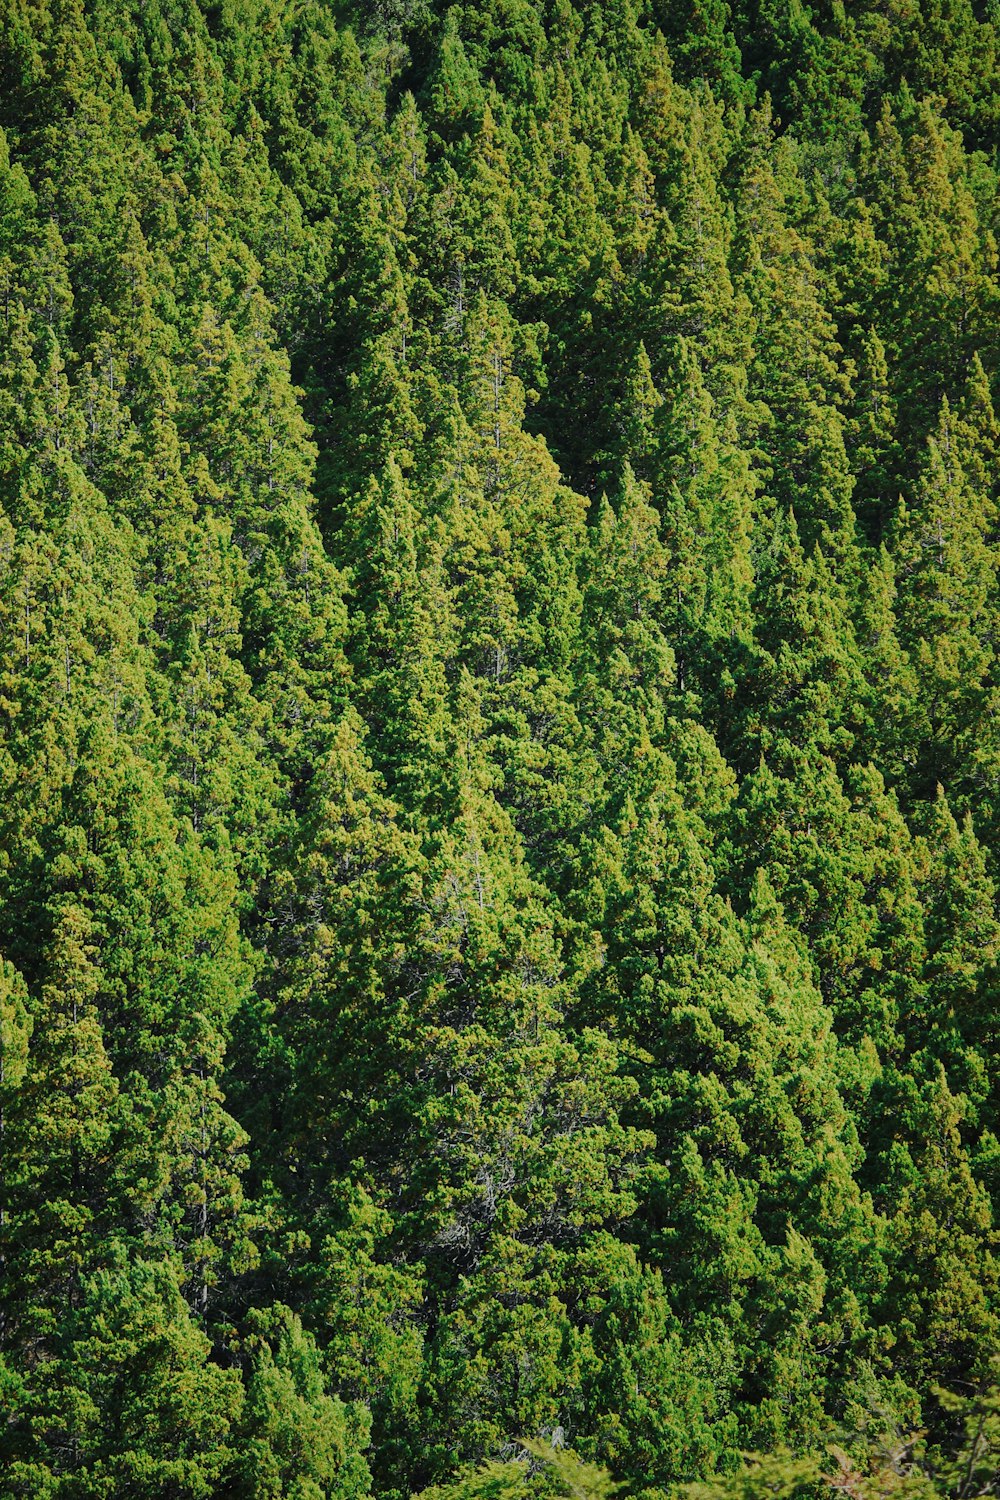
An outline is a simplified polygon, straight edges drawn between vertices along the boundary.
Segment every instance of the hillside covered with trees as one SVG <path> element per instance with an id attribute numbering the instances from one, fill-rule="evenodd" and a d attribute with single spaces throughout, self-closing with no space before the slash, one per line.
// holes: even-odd
<path id="1" fill-rule="evenodd" d="M 455 1500 L 612 1493 L 608 1473 L 638 1500 L 843 1492 L 853 1500 L 987 1494 L 1000 1472 L 1000 419 L 1000 10 L 982 0 L 0 0 L 0 1495 L 6 1500 Z"/>

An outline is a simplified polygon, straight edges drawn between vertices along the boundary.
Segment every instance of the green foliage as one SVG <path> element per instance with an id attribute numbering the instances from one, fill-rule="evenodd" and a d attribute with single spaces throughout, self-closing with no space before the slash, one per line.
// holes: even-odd
<path id="1" fill-rule="evenodd" d="M 450 1483 L 423 1491 L 413 1500 L 513 1500 L 521 1495 L 547 1500 L 609 1500 L 623 1487 L 613 1482 L 607 1470 L 585 1462 L 570 1450 L 545 1442 L 525 1440 L 518 1443 L 522 1456 L 517 1460 L 504 1463 L 493 1463 Z"/>
<path id="2" fill-rule="evenodd" d="M 972 1500 L 996 1487 L 1000 1203 L 998 485 L 998 11 L 972 0 L 460 0 L 41 0 L 0 2 L 0 1495 L 215 1500 L 581 1500 L 758 1497 Z"/>

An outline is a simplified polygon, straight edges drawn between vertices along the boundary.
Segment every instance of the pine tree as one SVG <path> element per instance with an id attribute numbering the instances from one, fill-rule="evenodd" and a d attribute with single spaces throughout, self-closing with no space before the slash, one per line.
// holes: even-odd
<path id="1" fill-rule="evenodd" d="M 939 781 L 966 798 L 974 785 L 984 790 L 987 817 L 992 815 L 992 738 L 989 733 L 989 704 L 994 690 L 990 600 L 996 568 L 992 544 L 994 507 L 991 466 L 996 421 L 981 371 L 972 373 L 969 394 L 957 412 L 944 398 L 936 432 L 927 441 L 926 454 L 913 502 L 901 504 L 893 529 L 893 550 L 899 589 L 903 644 L 908 648 L 916 675 L 922 711 L 913 780 L 914 793 L 926 798 Z"/>
<path id="2" fill-rule="evenodd" d="M 252 1367 L 241 1424 L 247 1445 L 240 1461 L 244 1477 L 239 1492 L 256 1500 L 277 1500 L 289 1494 L 329 1493 L 362 1499 L 369 1493 L 370 1475 L 362 1454 L 368 1435 L 367 1414 L 359 1406 L 349 1406 L 327 1393 L 316 1346 L 294 1314 L 279 1305 L 254 1319 L 245 1355 Z"/>
<path id="3" fill-rule="evenodd" d="M 123 1162 L 117 1150 L 120 1126 L 120 1094 L 104 1044 L 96 1000 L 100 977 L 94 965 L 93 926 L 79 905 L 66 900 L 52 911 L 52 935 L 45 954 L 41 990 L 28 1010 L 33 1038 L 22 1079 L 5 1119 L 5 1170 L 4 1260 L 11 1296 L 5 1334 L 8 1346 L 24 1359 L 34 1348 L 50 1348 L 64 1321 L 80 1306 L 82 1276 L 102 1265 L 123 1206 Z"/>
<path id="4" fill-rule="evenodd" d="M 197 1500 L 228 1480 L 236 1468 L 235 1440 L 244 1396 L 237 1371 L 210 1363 L 210 1342 L 193 1322 L 176 1287 L 169 1264 L 131 1263 L 119 1249 L 104 1267 L 82 1280 L 72 1312 L 63 1320 L 57 1354 L 34 1368 L 32 1386 L 4 1439 L 6 1481 L 13 1496 L 77 1493 L 172 1493 L 186 1500 Z"/>

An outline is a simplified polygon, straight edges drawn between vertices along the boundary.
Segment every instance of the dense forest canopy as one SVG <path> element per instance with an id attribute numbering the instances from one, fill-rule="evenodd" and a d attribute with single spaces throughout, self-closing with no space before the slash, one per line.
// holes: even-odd
<path id="1" fill-rule="evenodd" d="M 1000 461 L 1000 10 L 988 0 L 0 0 L 0 1494 L 4 1500 L 517 1500 L 528 1496 L 751 1497 L 985 1495 L 1000 1473 Z"/>

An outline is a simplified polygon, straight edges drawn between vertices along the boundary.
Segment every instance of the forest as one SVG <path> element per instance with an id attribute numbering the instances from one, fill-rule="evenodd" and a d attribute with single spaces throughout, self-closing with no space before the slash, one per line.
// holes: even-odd
<path id="1" fill-rule="evenodd" d="M 0 0 L 0 1500 L 973 1500 L 1000 1487 L 1000 237 L 1000 2 L 970 0 Z"/>

